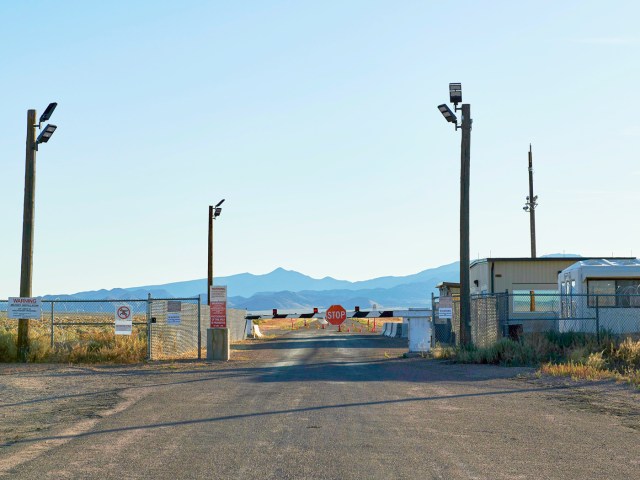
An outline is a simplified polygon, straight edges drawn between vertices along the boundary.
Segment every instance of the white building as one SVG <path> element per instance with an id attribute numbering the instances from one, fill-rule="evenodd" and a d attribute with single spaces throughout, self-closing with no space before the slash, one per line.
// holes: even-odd
<path id="1" fill-rule="evenodd" d="M 577 331 L 594 332 L 598 323 L 600 328 L 617 334 L 624 333 L 640 333 L 640 259 L 590 259 L 577 262 L 558 273 L 558 286 L 562 296 L 562 305 L 561 318 L 568 318 L 572 320 L 559 320 L 559 331 Z"/>

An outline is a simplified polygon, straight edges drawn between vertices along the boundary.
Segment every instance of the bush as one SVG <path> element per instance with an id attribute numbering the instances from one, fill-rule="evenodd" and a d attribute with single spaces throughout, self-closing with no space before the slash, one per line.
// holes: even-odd
<path id="1" fill-rule="evenodd" d="M 535 351 L 530 345 L 506 338 L 502 338 L 492 346 L 483 348 L 465 348 L 459 349 L 456 356 L 456 360 L 462 363 L 501 364 L 513 366 L 518 365 L 527 365 L 536 362 L 536 355 Z"/>
<path id="2" fill-rule="evenodd" d="M 13 362 L 17 360 L 16 336 L 11 334 L 10 330 L 0 326 L 0 362 Z"/>
<path id="3" fill-rule="evenodd" d="M 497 364 L 511 366 L 538 365 L 542 364 L 542 372 L 554 375 L 568 375 L 574 378 L 599 379 L 608 378 L 617 378 L 640 385 L 640 342 L 627 338 L 620 342 L 609 332 L 602 333 L 600 345 L 595 335 L 575 332 L 547 332 L 525 335 L 518 342 L 504 337 L 489 347 L 482 348 L 450 347 L 436 346 L 431 353 L 434 358 L 447 358 L 462 363 Z"/>

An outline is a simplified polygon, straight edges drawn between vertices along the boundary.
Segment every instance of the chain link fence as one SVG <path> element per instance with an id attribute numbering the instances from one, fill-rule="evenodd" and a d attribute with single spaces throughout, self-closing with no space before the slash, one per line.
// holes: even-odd
<path id="1" fill-rule="evenodd" d="M 199 297 L 187 298 L 155 299 L 150 297 L 146 299 L 73 300 L 69 299 L 51 300 L 42 300 L 41 320 L 30 320 L 30 336 L 32 344 L 47 343 L 53 351 L 70 351 L 81 348 L 90 350 L 99 348 L 103 345 L 115 345 L 126 337 L 130 343 L 129 347 L 141 351 L 145 357 L 152 360 L 166 359 L 201 358 L 202 347 L 201 309 Z M 127 307 L 132 325 L 130 335 L 116 335 L 116 320 L 118 308 L 123 306 Z M 0 299 L 0 329 L 7 333 L 15 333 L 19 321 L 7 318 L 8 302 Z"/>
<path id="2" fill-rule="evenodd" d="M 491 345 L 501 338 L 506 337 L 517 339 L 530 334 L 548 332 L 572 332 L 594 335 L 598 341 L 604 336 L 621 340 L 627 338 L 640 339 L 640 293 L 619 293 L 614 295 L 542 293 L 512 294 L 507 292 L 496 294 L 471 295 L 471 339 L 474 346 L 483 347 Z M 460 341 L 460 306 L 459 297 L 433 297 L 434 339 L 435 343 L 445 345 L 458 345 Z"/>
<path id="3" fill-rule="evenodd" d="M 198 298 L 185 298 L 181 299 L 150 299 L 149 304 L 151 320 L 150 325 L 150 344 L 149 350 L 151 359 L 202 358 L 202 325 L 201 304 Z"/>

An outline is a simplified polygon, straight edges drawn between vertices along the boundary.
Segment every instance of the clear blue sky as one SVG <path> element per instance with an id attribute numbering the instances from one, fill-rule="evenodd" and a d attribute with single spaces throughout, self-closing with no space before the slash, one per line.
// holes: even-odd
<path id="1" fill-rule="evenodd" d="M 462 81 L 464 100 L 472 105 L 471 256 L 525 256 L 529 254 L 528 217 L 522 210 L 527 189 L 527 149 L 533 143 L 538 206 L 539 253 L 573 252 L 587 255 L 640 254 L 639 190 L 640 92 L 640 4 L 636 1 L 269 1 L 153 1 L 129 2 L 44 1 L 2 2 L 0 9 L 1 92 L 0 127 L 1 178 L 0 297 L 17 295 L 19 285 L 26 109 L 60 103 L 51 121 L 59 127 L 51 141 L 39 149 L 37 171 L 34 295 L 194 279 L 206 276 L 207 205 L 226 197 L 222 216 L 216 223 L 216 274 L 264 273 L 280 266 L 319 277 L 327 275 L 353 280 L 415 272 L 458 259 L 459 134 L 442 119 L 435 106 L 448 100 L 448 82 Z"/>

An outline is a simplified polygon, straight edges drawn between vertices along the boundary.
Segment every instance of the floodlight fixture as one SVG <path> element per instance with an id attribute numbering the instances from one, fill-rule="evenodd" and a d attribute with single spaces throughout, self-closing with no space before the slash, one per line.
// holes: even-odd
<path id="1" fill-rule="evenodd" d="M 450 83 L 449 86 L 450 102 L 457 106 L 457 104 L 462 102 L 462 94 L 461 83 Z"/>
<path id="2" fill-rule="evenodd" d="M 215 207 L 214 210 L 214 219 L 221 215 L 221 208 L 219 207 Z"/>
<path id="3" fill-rule="evenodd" d="M 56 125 L 48 124 L 40 134 L 37 139 L 36 144 L 47 143 L 57 128 L 57 126 Z"/>
<path id="4" fill-rule="evenodd" d="M 225 199 L 222 199 L 222 200 L 218 202 L 215 206 L 215 208 L 219 207 L 224 203 Z"/>
<path id="5" fill-rule="evenodd" d="M 457 118 L 456 116 L 446 104 L 442 104 L 438 106 L 438 108 L 441 113 L 448 122 L 457 124 Z"/>
<path id="6" fill-rule="evenodd" d="M 57 102 L 52 102 L 54 103 L 50 103 L 40 117 L 39 122 L 41 124 L 44 122 L 49 120 L 57 106 Z"/>

